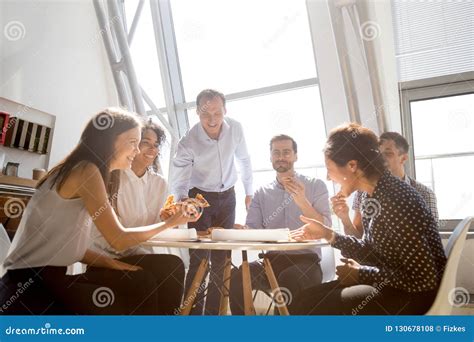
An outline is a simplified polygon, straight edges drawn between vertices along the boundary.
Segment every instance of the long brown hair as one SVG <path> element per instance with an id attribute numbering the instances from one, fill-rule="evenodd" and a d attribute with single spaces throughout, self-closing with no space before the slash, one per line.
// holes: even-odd
<path id="1" fill-rule="evenodd" d="M 129 112 L 120 108 L 107 108 L 95 115 L 87 124 L 82 133 L 79 143 L 67 157 L 57 165 L 51 169 L 45 177 L 38 183 L 37 188 L 43 185 L 45 181 L 51 177 L 54 177 L 51 183 L 51 188 L 57 184 L 58 190 L 62 186 L 74 167 L 83 162 L 88 162 L 97 166 L 102 176 L 105 185 L 109 184 L 110 171 L 109 170 L 110 163 L 114 155 L 114 145 L 118 135 L 137 127 L 141 127 L 141 123 L 137 114 Z"/>

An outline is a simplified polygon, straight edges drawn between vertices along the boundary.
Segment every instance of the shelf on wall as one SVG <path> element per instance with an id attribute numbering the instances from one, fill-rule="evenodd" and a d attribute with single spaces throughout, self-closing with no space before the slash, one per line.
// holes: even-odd
<path id="1" fill-rule="evenodd" d="M 49 153 L 49 142 L 51 134 L 51 128 L 46 126 L 27 121 L 10 115 L 4 112 L 0 112 L 0 127 L 2 127 L 0 138 L 0 143 L 4 146 L 41 154 L 45 154 Z"/>

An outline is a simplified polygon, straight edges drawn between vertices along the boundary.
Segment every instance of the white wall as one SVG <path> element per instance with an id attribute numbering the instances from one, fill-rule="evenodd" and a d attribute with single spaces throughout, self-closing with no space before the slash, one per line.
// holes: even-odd
<path id="1" fill-rule="evenodd" d="M 72 1 L 1 1 L 0 6 L 0 59 L 0 97 L 19 103 L 54 116 L 55 123 L 49 167 L 61 160 L 75 145 L 88 118 L 104 107 L 118 104 L 115 88 L 103 45 L 92 1 L 88 0 L 76 0 Z"/>

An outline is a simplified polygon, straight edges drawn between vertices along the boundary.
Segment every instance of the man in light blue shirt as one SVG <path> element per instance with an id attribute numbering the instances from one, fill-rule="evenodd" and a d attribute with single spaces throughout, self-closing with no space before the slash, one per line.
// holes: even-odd
<path id="1" fill-rule="evenodd" d="M 297 144 L 292 138 L 286 135 L 279 135 L 272 138 L 270 143 L 271 161 L 276 173 L 276 180 L 258 189 L 255 193 L 247 214 L 246 223 L 247 228 L 287 228 L 291 230 L 299 228 L 303 223 L 300 219 L 300 215 L 308 216 L 331 225 L 331 218 L 327 187 L 323 181 L 298 174 L 294 170 L 294 164 L 297 160 Z M 271 252 L 267 253 L 279 285 L 282 292 L 286 292 L 286 298 L 295 297 L 301 290 L 322 282 L 322 272 L 319 263 L 321 254 L 319 249 L 304 250 L 281 252 Z M 230 303 L 232 314 L 236 315 L 244 314 L 242 276 L 241 269 L 233 271 L 230 289 L 231 290 Z M 269 291 L 270 287 L 263 266 L 263 262 L 260 260 L 249 264 L 252 282 L 252 288 Z"/>
<path id="2" fill-rule="evenodd" d="M 172 193 L 179 199 L 194 197 L 199 193 L 203 195 L 210 205 L 203 213 L 201 217 L 197 222 L 188 224 L 189 228 L 195 228 L 199 231 L 204 231 L 211 227 L 233 228 L 235 217 L 235 209 L 236 201 L 234 187 L 238 177 L 235 165 L 236 160 L 239 166 L 246 195 L 245 202 L 247 209 L 252 198 L 252 173 L 250 157 L 247 149 L 242 127 L 240 123 L 225 116 L 226 112 L 224 94 L 207 88 L 197 96 L 196 104 L 200 122 L 191 128 L 185 136 L 179 142 L 176 154 L 173 160 L 172 179 Z M 226 251 L 211 251 L 190 249 L 190 265 L 186 280 L 185 293 L 187 293 L 202 259 L 210 257 L 211 264 L 210 273 L 210 281 L 207 292 L 205 314 L 218 315 L 220 297 L 219 286 L 222 281 Z M 195 306 L 190 313 L 195 314 L 202 314 L 203 304 L 203 298 L 202 293 L 195 293 Z"/>

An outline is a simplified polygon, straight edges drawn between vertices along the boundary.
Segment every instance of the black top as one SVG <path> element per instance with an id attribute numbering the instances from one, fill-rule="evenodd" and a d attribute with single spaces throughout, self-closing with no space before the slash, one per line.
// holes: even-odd
<path id="1" fill-rule="evenodd" d="M 360 263 L 359 277 L 360 283 L 375 286 L 382 284 L 409 292 L 418 292 L 436 290 L 441 280 L 446 262 L 446 258 L 435 220 L 422 197 L 413 187 L 386 171 L 379 180 L 372 195 L 368 196 L 362 204 L 362 212 L 364 229 L 365 233 L 362 239 L 337 234 L 332 247 L 340 249 L 344 257 L 351 258 Z"/>

